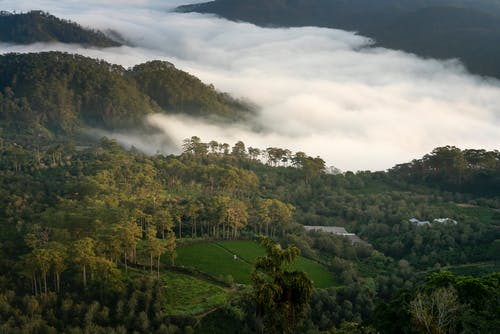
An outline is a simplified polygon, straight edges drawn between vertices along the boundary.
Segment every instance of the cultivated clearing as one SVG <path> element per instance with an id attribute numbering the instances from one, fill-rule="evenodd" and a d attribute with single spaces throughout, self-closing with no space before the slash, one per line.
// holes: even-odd
<path id="1" fill-rule="evenodd" d="M 219 241 L 217 242 L 207 242 L 197 243 L 177 248 L 177 254 L 176 265 L 194 268 L 207 273 L 213 276 L 243 284 L 249 284 L 251 281 L 251 274 L 256 257 L 265 255 L 265 251 L 257 242 L 251 241 Z M 302 270 L 307 273 L 317 288 L 325 288 L 335 285 L 333 274 L 320 264 L 304 257 L 299 257 L 291 266 L 292 269 Z"/>

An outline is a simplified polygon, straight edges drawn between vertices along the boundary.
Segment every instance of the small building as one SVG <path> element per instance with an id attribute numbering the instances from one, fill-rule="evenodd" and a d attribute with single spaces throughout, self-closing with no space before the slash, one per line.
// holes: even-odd
<path id="1" fill-rule="evenodd" d="M 437 223 L 450 224 L 456 225 L 459 223 L 455 220 L 450 218 L 437 218 L 433 220 L 433 223 Z"/>
<path id="2" fill-rule="evenodd" d="M 344 236 L 350 239 L 352 244 L 363 244 L 372 247 L 370 246 L 372 245 L 358 237 L 355 233 L 348 233 L 344 227 L 330 226 L 304 226 L 304 228 L 308 231 L 314 231 L 314 230 Z"/>
<path id="3" fill-rule="evenodd" d="M 409 222 L 417 226 L 420 226 L 428 225 L 432 224 L 428 221 L 421 221 L 415 218 L 411 218 L 410 220 L 409 218 Z"/>
<path id="4" fill-rule="evenodd" d="M 348 233 L 345 229 L 344 227 L 328 226 L 304 226 L 304 227 L 307 231 L 316 230 L 335 234 L 340 235 L 353 235 L 353 233 Z"/>

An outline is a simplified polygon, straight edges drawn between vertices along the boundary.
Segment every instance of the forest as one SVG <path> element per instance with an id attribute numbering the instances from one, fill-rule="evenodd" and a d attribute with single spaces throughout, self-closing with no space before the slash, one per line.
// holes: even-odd
<path id="1" fill-rule="evenodd" d="M 76 136 L 84 126 L 111 130 L 137 128 L 142 124 L 145 115 L 156 113 L 182 113 L 199 117 L 222 119 L 227 121 L 243 119 L 254 112 L 255 106 L 218 91 L 211 85 L 205 84 L 195 77 L 176 68 L 173 64 L 154 60 L 128 69 L 99 60 L 72 54 L 57 52 L 46 53 L 8 54 L 0 55 L 0 119 L 2 123 L 1 129 L 4 135 L 13 134 L 19 139 L 19 134 L 25 134 L 29 140 L 30 136 L 37 136 L 39 141 L 50 140 L 55 136 Z"/>
<path id="2" fill-rule="evenodd" d="M 4 137 L 1 144 L 0 278 L 2 331 L 9 333 L 93 332 L 228 333 L 230 328 L 243 332 L 375 333 L 428 332 L 427 328 L 442 332 L 493 333 L 498 326 L 500 223 L 499 198 L 488 191 L 484 193 L 450 191 L 448 180 L 430 185 L 418 181 L 419 175 L 399 177 L 393 172 L 327 173 L 322 158 L 278 148 L 247 148 L 242 141 L 231 145 L 193 137 L 185 140 L 182 154 L 147 156 L 138 152 L 123 150 L 114 140 L 106 139 L 84 148 L 57 144 L 36 148 L 26 148 Z M 289 262 L 299 254 L 324 266 L 335 281 L 329 288 L 302 288 L 303 299 L 273 304 L 275 309 L 259 308 L 259 293 L 269 293 L 254 287 L 266 283 L 266 276 L 252 279 L 250 284 L 240 284 L 228 277 L 218 277 L 175 263 L 186 244 L 228 240 L 258 240 L 261 235 L 269 237 L 267 247 L 276 241 L 292 252 L 278 257 Z M 228 291 L 226 297 L 207 312 L 169 312 L 167 277 L 201 279 Z M 370 244 L 353 244 L 348 238 L 318 231 L 306 231 L 302 224 L 344 226 Z M 286 328 L 287 319 L 273 318 L 291 305 L 297 305 L 294 327 Z M 417 226 L 408 221 L 413 217 L 430 220 L 446 216 L 458 223 L 435 222 L 427 226 Z M 435 302 L 449 310 L 448 322 L 442 325 L 430 302 Z M 443 147 L 429 154 L 436 161 L 445 162 L 452 147 Z M 448 176 L 468 175 L 478 166 L 466 163 L 466 168 Z M 499 175 L 498 151 L 480 153 L 496 156 L 496 166 L 488 172 Z M 272 262 L 255 260 L 256 274 Z M 289 277 L 291 271 L 270 270 Z M 458 150 L 470 159 L 470 152 Z"/>
<path id="3" fill-rule="evenodd" d="M 99 31 L 83 27 L 71 21 L 60 19 L 48 13 L 41 11 L 32 11 L 24 13 L 13 13 L 2 11 L 0 13 L 0 41 L 8 43 L 26 44 L 40 42 L 48 42 L 77 43 L 88 46 L 103 47 L 116 47 L 122 44 L 109 38 L 103 33 Z"/>
<path id="4" fill-rule="evenodd" d="M 485 333 L 494 333 L 500 326 L 500 152 L 450 146 L 438 147 L 421 158 L 395 166 L 387 171 L 342 171 L 327 167 L 323 158 L 279 147 L 248 147 L 242 140 L 230 144 L 196 136 L 184 139 L 181 154 L 145 154 L 132 147 L 121 147 L 115 139 L 83 137 L 84 128 L 144 130 L 143 117 L 153 113 L 181 113 L 225 124 L 249 117 L 256 109 L 252 104 L 232 97 L 165 62 L 153 61 L 128 69 L 102 61 L 64 53 L 53 52 L 36 54 L 9 54 L 0 56 L 0 331 L 4 333 Z M 339 235 L 303 226 L 335 227 L 347 232 Z"/>

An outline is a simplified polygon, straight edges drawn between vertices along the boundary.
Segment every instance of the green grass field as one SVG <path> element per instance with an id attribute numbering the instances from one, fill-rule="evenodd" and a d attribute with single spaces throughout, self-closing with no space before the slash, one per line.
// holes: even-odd
<path id="1" fill-rule="evenodd" d="M 215 243 L 196 243 L 186 246 L 178 247 L 176 251 L 177 251 L 176 265 L 195 268 L 199 270 L 220 278 L 227 279 L 230 275 L 234 280 L 236 282 L 246 284 L 250 283 L 251 266 L 247 263 L 240 259 L 234 260 L 233 255 L 229 252 Z"/>
<path id="2" fill-rule="evenodd" d="M 250 284 L 250 277 L 254 262 L 257 257 L 265 255 L 265 251 L 257 242 L 249 241 L 220 241 L 216 242 L 198 243 L 180 247 L 177 250 L 178 256 L 176 260 L 176 265 L 192 267 L 210 274 L 214 276 L 226 279 L 230 276 L 237 283 Z M 290 267 L 294 269 L 305 271 L 314 283 L 315 287 L 324 288 L 335 285 L 333 274 L 329 272 L 321 265 L 311 260 L 300 257 Z M 234 260 L 234 254 L 238 256 Z"/>

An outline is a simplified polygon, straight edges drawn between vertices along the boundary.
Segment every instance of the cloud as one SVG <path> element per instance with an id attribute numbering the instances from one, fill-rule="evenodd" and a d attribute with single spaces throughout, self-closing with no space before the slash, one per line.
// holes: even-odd
<path id="1" fill-rule="evenodd" d="M 303 151 L 313 156 L 320 155 L 330 164 L 345 170 L 384 169 L 420 156 L 441 145 L 454 145 L 464 148 L 498 149 L 500 141 L 500 85 L 498 81 L 469 75 L 458 61 L 425 60 L 410 54 L 381 48 L 366 48 L 372 43 L 369 39 L 345 31 L 312 27 L 283 29 L 267 29 L 244 23 L 234 23 L 209 15 L 172 13 L 171 9 L 188 0 L 138 1 L 71 1 L 35 0 L 28 2 L 0 0 L 0 8 L 6 10 L 41 9 L 95 28 L 116 30 L 132 42 L 135 46 L 99 50 L 58 44 L 37 44 L 25 46 L 0 45 L 0 52 L 21 52 L 55 50 L 74 52 L 102 59 L 128 67 L 152 59 L 164 59 L 237 97 L 246 97 L 263 107 L 256 121 L 264 130 L 258 133 L 250 127 L 242 125 L 220 127 L 185 117 L 154 115 L 147 120 L 166 132 L 178 148 L 182 140 L 195 134 L 207 142 L 213 139 L 232 143 L 241 139 L 249 146 L 265 148 L 271 146 L 285 147 L 295 151 Z M 156 152 L 157 139 L 137 146 Z M 138 143 L 141 138 L 132 138 Z M 172 149 L 164 145 L 162 149 Z"/>

